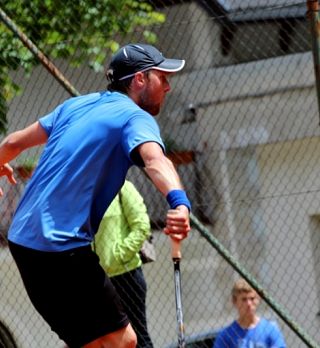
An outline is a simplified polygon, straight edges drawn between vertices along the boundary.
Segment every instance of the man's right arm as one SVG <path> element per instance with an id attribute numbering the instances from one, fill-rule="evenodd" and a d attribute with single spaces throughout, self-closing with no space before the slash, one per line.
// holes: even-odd
<path id="1" fill-rule="evenodd" d="M 10 134 L 1 142 L 0 147 L 0 176 L 7 176 L 9 182 L 14 184 L 15 180 L 13 176 L 13 171 L 11 167 L 8 163 L 15 158 L 22 152 L 28 148 L 46 143 L 48 137 L 46 132 L 43 128 L 38 121 L 31 125 L 21 130 L 14 132 Z M 0 197 L 3 193 L 0 187 Z"/>

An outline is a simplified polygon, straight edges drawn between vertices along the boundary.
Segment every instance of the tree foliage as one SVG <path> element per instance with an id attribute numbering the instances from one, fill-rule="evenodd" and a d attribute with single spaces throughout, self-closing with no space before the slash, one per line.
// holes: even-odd
<path id="1" fill-rule="evenodd" d="M 88 64 L 97 71 L 102 69 L 108 53 L 116 51 L 119 47 L 119 42 L 123 36 L 133 32 L 137 28 L 141 29 L 144 41 L 152 43 L 156 40 L 155 34 L 149 30 L 151 25 L 164 22 L 164 15 L 155 11 L 150 3 L 139 0 L 26 0 L 14 1 L 6 0 L 1 3 L 1 8 L 36 45 L 43 52 L 51 59 L 62 58 L 67 59 L 72 66 L 79 66 L 83 64 Z M 33 67 L 40 63 L 15 35 L 0 21 L 0 132 L 5 132 L 6 126 L 6 102 L 19 91 L 19 86 L 15 85 L 9 77 L 9 71 L 23 68 L 26 73 L 30 73 Z"/>

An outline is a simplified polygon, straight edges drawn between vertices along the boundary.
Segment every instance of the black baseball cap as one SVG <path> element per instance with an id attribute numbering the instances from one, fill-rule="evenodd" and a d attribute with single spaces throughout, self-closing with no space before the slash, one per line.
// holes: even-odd
<path id="1" fill-rule="evenodd" d="M 164 57 L 160 51 L 153 46 L 146 44 L 139 44 L 128 44 L 119 49 L 112 57 L 107 73 L 107 78 L 111 81 L 119 81 L 134 76 L 135 73 L 154 69 L 167 72 L 178 72 L 185 66 L 185 60 L 175 59 L 168 59 Z"/>

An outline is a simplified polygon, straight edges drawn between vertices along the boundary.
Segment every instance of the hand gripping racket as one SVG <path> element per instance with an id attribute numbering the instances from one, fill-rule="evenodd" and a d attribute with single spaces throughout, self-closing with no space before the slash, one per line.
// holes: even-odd
<path id="1" fill-rule="evenodd" d="M 185 336 L 183 318 L 181 295 L 181 279 L 180 264 L 181 256 L 180 245 L 180 241 L 171 238 L 171 254 L 174 266 L 174 276 L 175 292 L 176 314 L 177 325 L 178 343 L 178 348 L 185 348 L 186 345 L 185 340 Z"/>

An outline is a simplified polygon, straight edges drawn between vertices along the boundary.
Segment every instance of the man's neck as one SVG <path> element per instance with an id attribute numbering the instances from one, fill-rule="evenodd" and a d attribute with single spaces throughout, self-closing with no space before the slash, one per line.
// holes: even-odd
<path id="1" fill-rule="evenodd" d="M 253 328 L 259 323 L 260 319 L 259 317 L 255 315 L 256 316 L 251 316 L 239 317 L 237 321 L 240 326 L 245 329 L 248 329 Z"/>

